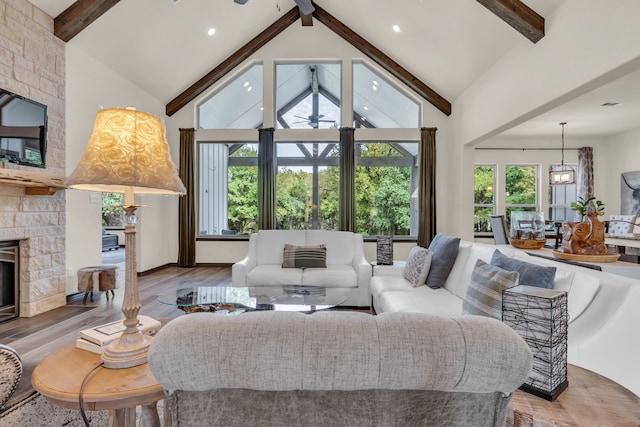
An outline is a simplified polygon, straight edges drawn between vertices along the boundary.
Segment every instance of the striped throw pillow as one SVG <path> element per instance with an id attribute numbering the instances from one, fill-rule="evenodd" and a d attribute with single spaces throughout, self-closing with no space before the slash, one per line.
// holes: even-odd
<path id="1" fill-rule="evenodd" d="M 284 245 L 282 268 L 326 268 L 326 245 L 324 244 L 305 246 L 298 246 L 287 244 Z"/>
<path id="2" fill-rule="evenodd" d="M 502 291 L 518 284 L 519 277 L 519 273 L 514 271 L 510 272 L 496 266 L 486 263 L 479 258 L 476 263 L 463 301 L 462 314 L 481 315 L 502 320 Z"/>

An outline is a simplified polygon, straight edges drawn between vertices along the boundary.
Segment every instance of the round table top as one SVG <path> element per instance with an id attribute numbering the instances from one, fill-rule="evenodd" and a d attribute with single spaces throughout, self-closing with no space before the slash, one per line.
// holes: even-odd
<path id="1" fill-rule="evenodd" d="M 147 363 L 135 367 L 123 369 L 109 369 L 102 367 L 98 368 L 90 377 L 85 386 L 83 395 L 85 409 L 90 410 L 99 410 L 129 408 L 134 406 L 151 404 L 165 398 L 164 391 L 151 372 Z M 85 376 L 101 362 L 101 355 L 77 348 L 74 341 L 63 346 L 44 358 L 35 368 L 32 375 L 32 383 L 35 389 L 53 403 L 59 406 L 72 409 L 79 409 L 79 391 Z"/>
<path id="2" fill-rule="evenodd" d="M 640 397 L 613 381 L 594 372 L 572 365 L 568 365 L 568 387 L 552 402 L 535 396 L 518 389 L 514 394 L 508 408 L 506 426 L 520 427 L 531 426 L 545 427 L 550 426 L 585 426 L 636 427 L 640 425 Z"/>

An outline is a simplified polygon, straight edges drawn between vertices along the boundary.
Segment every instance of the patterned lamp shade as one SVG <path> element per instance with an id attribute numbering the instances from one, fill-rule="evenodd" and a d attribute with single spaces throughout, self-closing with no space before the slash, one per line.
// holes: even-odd
<path id="1" fill-rule="evenodd" d="M 520 389 L 535 395 L 552 401 L 568 386 L 567 373 L 567 332 L 568 326 L 567 303 L 567 292 L 528 286 L 517 286 L 503 291 L 503 305 L 502 312 L 503 322 L 512 328 L 527 342 L 531 349 L 534 357 L 531 375 Z"/>
<path id="2" fill-rule="evenodd" d="M 85 153 L 74 171 L 65 181 L 65 186 L 77 189 L 104 192 L 125 193 L 132 190 L 136 194 L 185 194 L 186 190 L 178 175 L 176 166 L 171 159 L 163 120 L 150 114 L 132 109 L 111 108 L 102 110 L 97 113 L 91 138 Z"/>

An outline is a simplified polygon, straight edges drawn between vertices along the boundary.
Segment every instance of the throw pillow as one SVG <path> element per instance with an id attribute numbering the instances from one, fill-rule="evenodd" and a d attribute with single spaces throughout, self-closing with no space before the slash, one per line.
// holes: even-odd
<path id="1" fill-rule="evenodd" d="M 502 291 L 509 288 L 518 285 L 519 273 L 507 271 L 478 259 L 476 263 L 463 301 L 462 314 L 481 315 L 502 320 Z"/>
<path id="2" fill-rule="evenodd" d="M 425 282 L 430 269 L 432 253 L 428 249 L 418 246 L 411 248 L 403 272 L 404 278 L 410 282 L 415 287 L 422 286 Z"/>
<path id="3" fill-rule="evenodd" d="M 305 246 L 296 246 L 285 243 L 282 268 L 326 268 L 326 245 L 324 244 Z"/>
<path id="4" fill-rule="evenodd" d="M 556 267 L 541 266 L 508 257 L 498 250 L 495 250 L 491 260 L 491 264 L 509 271 L 517 271 L 519 274 L 519 283 L 523 285 L 539 287 L 549 289 L 553 288 L 556 270 Z"/>
<path id="5" fill-rule="evenodd" d="M 432 253 L 431 266 L 426 282 L 427 286 L 436 289 L 442 287 L 446 281 L 456 259 L 458 253 L 460 238 L 447 236 L 438 233 L 429 245 L 429 249 Z"/>

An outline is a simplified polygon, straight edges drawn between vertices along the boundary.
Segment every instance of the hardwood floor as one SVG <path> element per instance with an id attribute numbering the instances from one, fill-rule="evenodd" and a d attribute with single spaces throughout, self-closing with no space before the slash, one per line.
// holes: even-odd
<path id="1" fill-rule="evenodd" d="M 20 386 L 10 402 L 21 399 L 32 392 L 31 383 L 31 372 L 43 357 L 64 344 L 76 339 L 80 330 L 124 318 L 121 309 L 123 290 L 120 277 L 125 277 L 122 271 L 119 277 L 119 288 L 115 290 L 115 297 L 107 301 L 104 293 L 95 294 L 92 302 L 89 298 L 84 305 L 82 293 L 69 296 L 67 305 L 30 318 L 20 318 L 0 323 L 0 343 L 13 347 L 21 356 L 23 363 L 23 375 Z M 156 300 L 159 295 L 184 286 L 231 286 L 231 267 L 205 266 L 190 268 L 181 268 L 174 266 L 169 266 L 160 270 L 138 277 L 138 283 L 141 306 L 140 314 L 147 315 L 157 319 L 170 319 L 183 315 L 182 311 L 175 307 L 163 304 Z"/>

